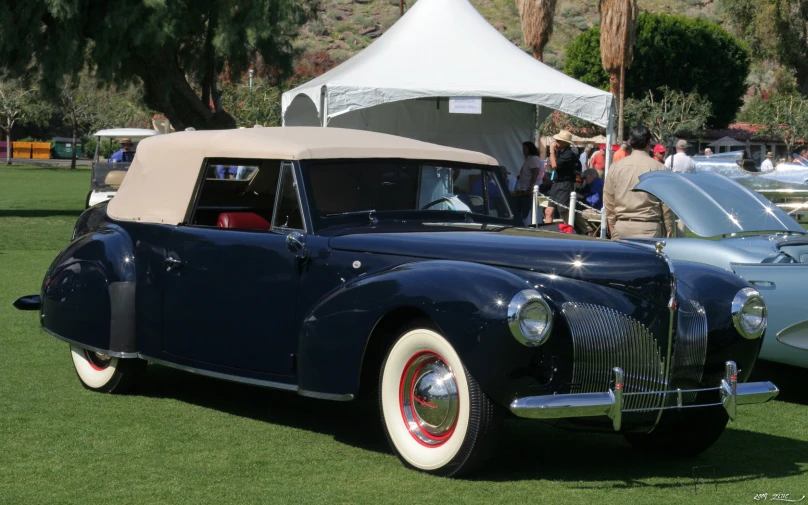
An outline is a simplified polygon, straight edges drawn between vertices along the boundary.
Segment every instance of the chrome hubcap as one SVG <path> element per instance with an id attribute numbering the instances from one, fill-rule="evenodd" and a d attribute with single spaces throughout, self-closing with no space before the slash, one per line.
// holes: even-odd
<path id="1" fill-rule="evenodd" d="M 106 368 L 110 365 L 111 360 L 110 356 L 104 353 L 95 352 L 84 350 L 84 354 L 86 358 L 92 367 L 97 370 L 102 370 Z"/>
<path id="2" fill-rule="evenodd" d="M 440 445 L 451 437 L 457 421 L 459 405 L 456 379 L 451 369 L 439 355 L 428 351 L 417 354 L 411 358 L 403 372 L 400 391 L 401 406 L 405 424 L 414 437 L 423 444 L 431 446 Z"/>

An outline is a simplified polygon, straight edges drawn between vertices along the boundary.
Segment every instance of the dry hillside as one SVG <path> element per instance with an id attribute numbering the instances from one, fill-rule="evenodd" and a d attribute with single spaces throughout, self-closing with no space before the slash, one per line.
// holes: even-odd
<path id="1" fill-rule="evenodd" d="M 307 24 L 297 42 L 298 47 L 308 53 L 326 51 L 335 62 L 341 62 L 368 45 L 398 19 L 399 11 L 398 0 L 321 0 L 319 17 Z M 545 62 L 558 68 L 562 68 L 565 49 L 578 34 L 599 22 L 598 4 L 597 0 L 560 0 L 556 11 L 554 33 L 545 53 Z M 507 38 L 524 48 L 520 22 L 515 0 L 470 0 L 480 13 Z M 716 0 L 637 0 L 641 9 L 653 12 L 681 14 L 693 17 L 701 16 L 716 22 L 722 22 L 716 11 Z"/>

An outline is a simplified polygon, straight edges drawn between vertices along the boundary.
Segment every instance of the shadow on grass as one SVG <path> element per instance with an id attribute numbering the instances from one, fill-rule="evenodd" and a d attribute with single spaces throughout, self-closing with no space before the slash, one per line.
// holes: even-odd
<path id="1" fill-rule="evenodd" d="M 46 217 L 63 216 L 77 217 L 82 214 L 83 210 L 40 210 L 18 209 L 11 210 L 0 210 L 0 217 L 11 217 L 34 218 Z"/>
<path id="2" fill-rule="evenodd" d="M 522 420 L 507 420 L 502 441 L 493 459 L 469 478 L 479 481 L 516 481 L 545 479 L 563 481 L 584 489 L 613 489 L 642 487 L 691 489 L 696 478 L 700 486 L 726 484 L 761 478 L 778 478 L 805 474 L 803 469 L 808 462 L 808 442 L 772 435 L 729 428 L 713 447 L 698 458 L 674 460 L 644 456 L 633 450 L 620 435 L 564 431 L 541 423 Z M 330 435 L 338 442 L 370 451 L 391 453 L 378 421 L 378 413 L 373 406 L 355 402 L 336 402 L 305 398 L 291 392 L 277 391 L 204 377 L 157 365 L 151 365 L 139 394 L 143 396 L 169 398 L 247 418 Z M 648 479 L 664 479 L 668 482 L 648 483 Z"/>
<path id="3" fill-rule="evenodd" d="M 773 382 L 781 390 L 777 400 L 804 405 L 808 405 L 808 391 L 805 387 L 808 382 L 808 369 L 761 360 L 757 360 L 749 381 L 762 381 L 767 380 Z"/>

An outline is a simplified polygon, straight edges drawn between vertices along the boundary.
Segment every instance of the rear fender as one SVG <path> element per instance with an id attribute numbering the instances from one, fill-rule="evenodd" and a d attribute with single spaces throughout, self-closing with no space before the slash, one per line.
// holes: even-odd
<path id="1" fill-rule="evenodd" d="M 761 293 L 766 303 L 768 314 L 768 323 L 759 357 L 767 360 L 808 368 L 808 311 L 806 307 L 806 285 L 808 285 L 808 264 L 743 264 L 733 263 L 731 267 L 735 273 L 742 277 Z"/>
<path id="2" fill-rule="evenodd" d="M 41 305 L 41 322 L 44 329 L 58 338 L 99 350 L 109 351 L 116 356 L 126 356 L 138 352 L 135 333 L 135 266 L 130 241 L 121 230 L 109 228 L 82 235 L 74 241 L 58 256 L 49 269 L 42 286 Z"/>
<path id="3" fill-rule="evenodd" d="M 484 390 L 505 378 L 502 367 L 528 366 L 533 355 L 532 350 L 518 343 L 511 335 L 506 322 L 508 304 L 515 294 L 531 287 L 526 281 L 502 269 L 473 263 L 450 261 L 427 261 L 403 265 L 347 284 L 323 298 L 304 319 L 299 342 L 298 359 L 299 386 L 303 394 L 316 394 L 327 397 L 348 399 L 357 393 L 363 359 L 370 335 L 383 316 L 397 309 L 410 308 L 427 315 L 453 345 L 466 366 Z"/>

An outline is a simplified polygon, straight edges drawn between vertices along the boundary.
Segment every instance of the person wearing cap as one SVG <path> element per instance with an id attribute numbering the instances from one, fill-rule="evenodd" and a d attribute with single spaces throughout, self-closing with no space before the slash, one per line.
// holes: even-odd
<path id="1" fill-rule="evenodd" d="M 652 150 L 653 156 L 652 154 L 653 159 L 663 164 L 666 151 L 665 145 L 660 144 L 656 144 Z"/>
<path id="2" fill-rule="evenodd" d="M 121 138 L 119 141 L 121 148 L 110 156 L 109 161 L 120 162 L 125 162 L 127 163 L 132 161 L 136 152 L 133 149 L 133 144 L 131 140 L 127 138 Z"/>
<path id="3" fill-rule="evenodd" d="M 760 169 L 761 172 L 764 172 L 774 170 L 773 161 L 772 163 L 773 153 L 771 152 L 767 152 L 766 157 L 762 163 Z"/>
<path id="4" fill-rule="evenodd" d="M 616 149 L 612 159 L 612 163 L 616 162 L 622 159 L 630 154 L 630 148 L 627 142 L 623 142 L 620 147 Z"/>
<path id="5" fill-rule="evenodd" d="M 606 157 L 605 148 L 606 150 L 606 144 L 599 144 L 598 151 L 593 154 L 590 158 L 589 163 L 589 168 L 595 169 L 597 171 L 599 178 L 603 179 L 605 171 Z"/>
<path id="6" fill-rule="evenodd" d="M 675 217 L 671 210 L 655 197 L 647 193 L 631 191 L 639 183 L 639 176 L 650 171 L 664 170 L 663 165 L 650 158 L 648 151 L 651 135 L 646 126 L 635 126 L 630 129 L 630 142 L 633 149 L 631 154 L 613 165 L 605 182 L 603 197 L 604 202 L 603 207 L 612 239 L 672 237 L 675 232 Z"/>
<path id="7" fill-rule="evenodd" d="M 565 206 L 569 205 L 571 194 L 574 190 L 576 172 L 581 170 L 580 160 L 571 149 L 572 137 L 569 131 L 561 130 L 557 135 L 553 136 L 554 142 L 550 155 L 550 168 L 554 171 L 552 179 L 553 183 L 548 194 L 549 200 L 548 205 L 545 209 L 544 223 L 552 223 L 556 206 L 560 204 Z M 568 222 L 568 210 L 560 206 L 559 211 L 564 222 Z"/>
<path id="8" fill-rule="evenodd" d="M 687 172 L 695 172 L 695 162 L 686 153 L 686 149 L 690 146 L 685 139 L 679 139 L 676 144 L 676 153 L 668 157 L 665 161 L 664 166 L 669 170 L 680 173 Z"/>

